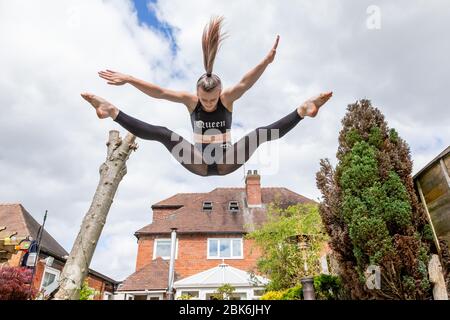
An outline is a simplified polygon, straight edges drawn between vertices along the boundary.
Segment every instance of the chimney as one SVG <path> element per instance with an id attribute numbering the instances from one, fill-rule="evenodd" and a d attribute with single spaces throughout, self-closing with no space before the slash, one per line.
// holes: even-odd
<path id="1" fill-rule="evenodd" d="M 248 207 L 261 207 L 262 203 L 261 189 L 260 178 L 261 178 L 257 170 L 248 170 L 245 180 L 246 188 L 246 194 Z"/>

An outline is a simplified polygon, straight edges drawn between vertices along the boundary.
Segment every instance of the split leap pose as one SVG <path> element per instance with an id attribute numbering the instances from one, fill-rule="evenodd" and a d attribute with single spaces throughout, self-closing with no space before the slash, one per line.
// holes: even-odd
<path id="1" fill-rule="evenodd" d="M 331 98 L 332 92 L 323 93 L 304 102 L 293 111 L 274 123 L 257 128 L 232 145 L 230 132 L 232 120 L 233 103 L 252 87 L 275 57 L 279 39 L 278 35 L 273 47 L 264 60 L 244 76 L 237 85 L 223 90 L 220 78 L 212 73 L 215 57 L 224 36 L 221 32 L 222 16 L 211 20 L 204 30 L 202 40 L 204 66 L 206 73 L 201 76 L 198 81 L 196 94 L 166 89 L 121 73 L 109 70 L 99 72 L 99 76 L 104 79 L 111 85 L 122 85 L 129 83 L 152 98 L 163 99 L 184 104 L 190 113 L 191 122 L 194 133 L 194 145 L 166 127 L 154 125 L 135 119 L 101 97 L 88 93 L 83 93 L 82 97 L 90 103 L 96 110 L 97 116 L 101 119 L 110 117 L 134 135 L 142 139 L 158 141 L 164 145 L 181 165 L 191 172 L 200 176 L 226 175 L 235 171 L 245 163 L 262 143 L 280 138 L 292 129 L 305 117 L 315 117 L 320 107 Z"/>

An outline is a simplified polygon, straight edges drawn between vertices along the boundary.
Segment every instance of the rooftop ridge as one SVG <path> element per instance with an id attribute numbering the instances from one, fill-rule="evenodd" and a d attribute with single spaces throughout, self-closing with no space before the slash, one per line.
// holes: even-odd
<path id="1" fill-rule="evenodd" d="M 20 212 L 20 218 L 26 229 L 30 231 L 28 232 L 32 232 L 30 230 L 30 225 L 28 224 L 26 219 L 25 216 L 26 213 L 24 212 L 27 212 L 24 207 L 20 204 L 19 206 Z M 34 218 L 28 213 L 28 214 L 34 221 Z"/>

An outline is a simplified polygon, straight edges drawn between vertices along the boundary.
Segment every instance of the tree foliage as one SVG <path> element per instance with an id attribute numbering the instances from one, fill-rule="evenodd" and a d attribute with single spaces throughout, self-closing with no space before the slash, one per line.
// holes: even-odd
<path id="1" fill-rule="evenodd" d="M 317 175 L 317 185 L 324 197 L 319 209 L 327 232 L 331 239 L 330 245 L 336 256 L 344 283 L 353 298 L 426 299 L 430 298 L 431 292 L 427 272 L 427 267 L 430 251 L 433 247 L 431 232 L 423 207 L 418 202 L 411 175 L 412 169 L 409 147 L 394 129 L 389 129 L 380 111 L 372 106 L 369 100 L 362 100 L 348 106 L 347 113 L 342 122 L 343 127 L 339 136 L 339 145 L 337 153 L 338 163 L 334 169 L 329 160 L 321 160 L 321 168 Z M 365 271 L 369 265 L 378 265 L 381 269 L 381 290 L 369 290 L 365 284 Z"/>
<path id="2" fill-rule="evenodd" d="M 30 292 L 30 286 L 32 275 L 32 270 L 27 268 L 21 267 L 13 267 L 5 266 L 0 268 L 0 300 L 23 300 L 34 299 L 37 293 L 34 287 Z"/>
<path id="3" fill-rule="evenodd" d="M 230 300 L 230 299 L 232 296 L 235 289 L 232 285 L 228 284 L 223 284 L 222 286 L 218 288 L 214 294 L 212 295 L 212 299 L 215 300 Z"/>
<path id="4" fill-rule="evenodd" d="M 332 275 L 321 274 L 314 277 L 314 287 L 315 295 L 317 300 L 334 300 L 345 299 L 347 298 L 346 293 L 343 289 L 342 284 L 340 277 Z M 301 283 L 293 287 L 284 290 L 272 291 L 268 291 L 262 296 L 261 296 L 260 300 L 303 300 L 303 289 Z"/>
<path id="5" fill-rule="evenodd" d="M 94 289 L 90 287 L 89 288 L 88 282 L 89 281 L 85 280 L 82 285 L 80 292 L 80 295 L 79 300 L 93 300 L 93 298 L 98 292 Z"/>
<path id="6" fill-rule="evenodd" d="M 257 262 L 257 268 L 259 272 L 267 276 L 271 280 L 266 289 L 275 291 L 284 290 L 299 285 L 302 277 L 319 274 L 321 269 L 319 259 L 320 252 L 326 243 L 327 237 L 324 230 L 318 210 L 317 205 L 313 204 L 298 204 L 282 209 L 275 203 L 270 205 L 267 210 L 268 218 L 267 222 L 258 229 L 246 235 L 248 239 L 254 239 L 256 243 L 261 249 L 262 255 Z M 299 249 L 298 240 L 299 237 L 307 238 L 308 248 L 304 250 Z M 305 271 L 305 262 L 307 267 Z"/>

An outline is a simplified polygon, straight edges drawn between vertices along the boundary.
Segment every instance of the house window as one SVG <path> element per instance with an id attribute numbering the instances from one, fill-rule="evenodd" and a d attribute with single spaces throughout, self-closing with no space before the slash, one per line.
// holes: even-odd
<path id="1" fill-rule="evenodd" d="M 203 201 L 203 210 L 206 211 L 212 211 L 212 202 L 210 201 Z"/>
<path id="2" fill-rule="evenodd" d="M 56 281 L 56 275 L 53 273 L 46 272 L 44 276 L 43 283 L 42 282 L 42 287 L 46 288 L 50 285 Z"/>
<path id="3" fill-rule="evenodd" d="M 243 249 L 242 247 L 243 243 L 242 238 L 213 238 L 208 240 L 208 253 L 207 255 L 208 259 L 227 259 L 225 258 L 234 259 L 242 259 L 243 255 L 242 253 Z"/>
<path id="4" fill-rule="evenodd" d="M 247 294 L 245 293 L 233 293 L 229 298 L 229 300 L 245 300 L 247 298 Z"/>
<path id="5" fill-rule="evenodd" d="M 104 295 L 103 300 L 114 300 L 114 298 L 112 294 L 107 292 L 105 292 Z"/>
<path id="6" fill-rule="evenodd" d="M 244 292 L 240 292 L 236 293 L 232 293 L 229 298 L 229 300 L 246 300 L 247 298 L 247 294 Z M 216 293 L 206 293 L 206 300 L 217 300 L 216 295 L 218 294 Z"/>
<path id="7" fill-rule="evenodd" d="M 171 249 L 171 239 L 155 239 L 154 244 L 154 250 L 153 259 L 160 257 L 165 260 L 166 260 L 170 259 Z M 178 254 L 178 240 L 177 238 L 176 243 L 175 258 L 177 258 Z"/>
<path id="8" fill-rule="evenodd" d="M 199 291 L 181 291 L 181 295 L 184 296 L 190 296 L 191 298 L 198 299 L 199 297 Z"/>
<path id="9" fill-rule="evenodd" d="M 230 201 L 229 204 L 228 210 L 232 212 L 236 212 L 239 211 L 239 205 L 238 201 Z"/>
<path id="10" fill-rule="evenodd" d="M 205 295 L 206 299 L 207 300 L 218 300 L 216 297 L 216 293 L 208 293 Z"/>
<path id="11" fill-rule="evenodd" d="M 43 290 L 45 295 L 49 295 L 51 293 L 57 288 L 60 274 L 60 271 L 56 269 L 48 267 L 46 267 L 45 270 L 44 275 L 42 279 L 41 286 L 41 290 Z"/>
<path id="12" fill-rule="evenodd" d="M 254 297 L 259 297 L 263 295 L 264 295 L 265 290 L 263 289 L 255 289 L 253 292 Z"/>

